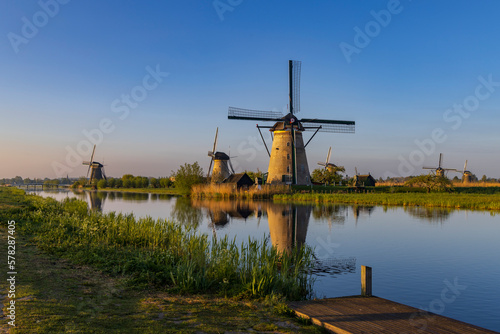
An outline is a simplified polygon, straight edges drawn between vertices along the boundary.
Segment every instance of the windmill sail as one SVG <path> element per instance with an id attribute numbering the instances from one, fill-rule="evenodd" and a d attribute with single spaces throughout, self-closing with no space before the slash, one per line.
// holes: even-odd
<path id="1" fill-rule="evenodd" d="M 246 109 L 231 107 L 229 107 L 228 114 L 228 119 L 242 119 L 246 120 L 269 121 L 278 121 L 284 116 L 280 112 L 266 111 L 262 111 Z"/>
<path id="2" fill-rule="evenodd" d="M 290 79 L 289 77 L 290 89 L 290 103 L 291 107 L 290 112 L 293 114 L 300 112 L 300 90 L 301 68 L 301 61 L 289 60 L 289 73 Z"/>
<path id="3" fill-rule="evenodd" d="M 211 176 L 210 175 L 211 170 L 212 166 L 215 156 L 217 144 L 218 134 L 218 127 L 217 127 L 214 141 L 213 150 L 208 152 L 208 156 L 212 157 L 211 158 L 211 159 L 208 171 L 207 177 Z"/>
<path id="4" fill-rule="evenodd" d="M 327 169 L 329 166 L 334 167 L 338 167 L 335 164 L 331 163 L 330 164 L 331 151 L 331 147 L 330 147 L 327 155 L 326 160 L 325 162 L 318 162 L 318 165 L 323 166 Z"/>
<path id="5" fill-rule="evenodd" d="M 324 119 L 302 119 L 301 122 L 304 128 L 316 128 L 320 127 L 319 132 L 343 133 L 355 133 L 355 122 L 353 121 L 326 120 Z"/>

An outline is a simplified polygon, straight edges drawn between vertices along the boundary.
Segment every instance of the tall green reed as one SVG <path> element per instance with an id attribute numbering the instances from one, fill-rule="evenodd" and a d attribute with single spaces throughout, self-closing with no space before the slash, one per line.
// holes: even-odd
<path id="1" fill-rule="evenodd" d="M 227 237 L 209 239 L 208 235 L 197 233 L 194 228 L 163 219 L 137 218 L 132 215 L 117 213 L 104 214 L 97 212 L 89 212 L 85 202 L 73 199 L 69 199 L 62 202 L 34 197 L 32 201 L 32 207 L 23 211 L 19 216 L 20 232 L 31 235 L 39 247 L 47 251 L 72 260 L 79 263 L 92 265 L 114 275 L 125 275 L 130 278 L 131 284 L 143 287 L 153 285 L 184 293 L 216 293 L 226 295 L 238 295 L 252 297 L 261 297 L 271 295 L 282 295 L 289 299 L 302 299 L 312 296 L 312 277 L 309 271 L 313 264 L 312 249 L 305 247 L 295 250 L 290 254 L 276 252 L 267 239 L 259 240 L 251 239 L 239 245 Z"/>

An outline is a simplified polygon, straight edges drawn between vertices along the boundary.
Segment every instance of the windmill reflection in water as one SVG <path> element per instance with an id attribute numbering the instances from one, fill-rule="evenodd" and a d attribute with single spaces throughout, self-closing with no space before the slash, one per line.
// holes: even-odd
<path id="1" fill-rule="evenodd" d="M 301 205 L 276 203 L 253 201 L 225 201 L 203 200 L 192 200 L 193 207 L 201 207 L 206 209 L 215 238 L 217 231 L 225 227 L 232 219 L 245 220 L 252 215 L 258 218 L 258 225 L 262 216 L 267 216 L 269 231 L 271 242 L 278 252 L 283 253 L 291 254 L 293 250 L 306 244 L 307 231 L 313 207 L 308 205 Z M 351 273 L 355 272 L 356 264 L 356 259 L 352 257 L 348 258 L 336 258 L 334 253 L 332 252 L 325 256 L 321 256 L 315 255 L 314 266 L 311 273 L 328 275 L 330 274 Z M 348 213 L 344 205 L 343 210 L 325 211 L 321 213 L 317 211 L 314 212 L 315 217 L 322 215 L 327 219 L 335 221 L 343 221 L 344 216 Z M 321 245 L 315 247 L 318 249 Z"/>

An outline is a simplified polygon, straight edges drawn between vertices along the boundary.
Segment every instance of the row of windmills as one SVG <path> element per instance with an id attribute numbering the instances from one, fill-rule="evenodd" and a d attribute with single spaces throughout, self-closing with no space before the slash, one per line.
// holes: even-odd
<path id="1" fill-rule="evenodd" d="M 298 119 L 296 115 L 300 112 L 300 93 L 301 61 L 289 60 L 289 112 L 285 115 L 272 111 L 262 111 L 229 107 L 228 114 L 228 119 L 257 121 L 264 122 L 274 122 L 274 125 L 257 125 L 257 127 L 267 152 L 270 157 L 266 183 L 271 184 L 312 185 L 307 159 L 306 148 L 318 132 L 339 133 L 355 133 L 355 121 L 349 121 L 311 118 Z M 230 156 L 223 152 L 217 151 L 218 129 L 217 127 L 212 151 L 207 152 L 211 159 L 207 177 L 211 178 L 212 182 L 219 183 L 223 182 L 235 175 Z M 106 179 L 103 164 L 94 160 L 96 146 L 94 146 L 90 160 L 82 163 L 89 166 L 87 176 L 91 185 L 94 180 Z M 446 171 L 460 172 L 456 169 L 442 168 L 442 154 L 440 154 L 438 167 L 422 167 L 426 169 L 431 169 L 439 176 L 444 176 Z M 325 161 L 317 164 L 333 172 L 338 166 L 330 162 L 331 152 L 331 146 Z M 271 133 L 272 139 L 272 148 L 269 150 L 260 129 L 268 129 Z M 467 160 L 462 172 L 464 182 L 470 182 L 472 174 L 467 168 Z M 306 131 L 314 131 L 309 140 L 305 144 L 302 133 Z M 356 171 L 355 179 L 361 177 Z M 364 177 L 373 178 L 369 174 Z"/>
<path id="2" fill-rule="evenodd" d="M 228 119 L 239 120 L 247 120 L 263 122 L 275 122 L 273 126 L 265 125 L 256 125 L 270 159 L 267 176 L 267 184 L 312 185 L 306 154 L 306 147 L 318 132 L 341 133 L 355 133 L 355 121 L 350 121 L 310 118 L 297 118 L 296 114 L 300 112 L 300 91 L 301 61 L 289 60 L 289 113 L 285 115 L 272 111 L 263 111 L 229 107 L 228 114 Z M 216 152 L 217 130 L 213 150 L 208 154 L 212 158 L 209 169 L 209 175 L 213 163 L 214 167 L 211 180 L 220 182 L 226 179 L 234 173 L 229 156 L 222 152 Z M 442 154 L 440 154 L 438 167 L 422 167 L 426 169 L 432 169 L 439 176 L 444 176 L 446 171 L 460 172 L 456 169 L 442 168 Z M 325 161 L 317 164 L 332 172 L 337 166 L 329 162 L 331 154 L 331 146 Z M 272 137 L 272 148 L 269 150 L 260 129 L 269 129 Z M 467 160 L 461 175 L 464 183 L 471 182 L 472 173 L 467 170 Z M 305 145 L 302 135 L 303 131 L 315 131 Z M 357 172 L 355 178 L 361 177 Z M 366 178 L 373 178 L 368 174 Z"/>
<path id="3" fill-rule="evenodd" d="M 462 174 L 462 182 L 465 183 L 470 183 L 472 180 L 472 173 L 468 170 L 467 169 L 467 165 L 468 161 L 466 160 L 462 171 L 452 168 L 446 168 L 442 167 L 443 161 L 443 155 L 444 154 L 440 153 L 438 165 L 437 167 L 427 167 L 425 166 L 421 168 L 426 169 L 428 169 L 432 171 L 433 171 L 436 176 L 444 177 L 446 172 L 449 171 L 460 173 Z"/>

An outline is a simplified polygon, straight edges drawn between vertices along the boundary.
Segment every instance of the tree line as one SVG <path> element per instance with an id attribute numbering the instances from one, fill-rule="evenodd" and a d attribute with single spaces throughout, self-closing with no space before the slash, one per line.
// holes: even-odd
<path id="1" fill-rule="evenodd" d="M 135 176 L 131 174 L 126 174 L 119 178 L 108 177 L 107 179 L 93 180 L 91 186 L 98 189 L 111 188 L 176 188 L 181 193 L 188 193 L 194 184 L 205 182 L 202 169 L 197 162 L 190 164 L 187 163 L 179 167 L 179 168 L 176 172 L 172 171 L 170 177 L 153 177 Z M 72 185 L 73 188 L 88 186 L 88 179 L 83 177 Z"/>
<path id="2" fill-rule="evenodd" d="M 170 188 L 174 186 L 173 177 L 153 177 L 135 176 L 131 174 L 124 174 L 121 178 L 117 178 L 109 177 L 106 179 L 97 180 L 93 180 L 92 186 L 99 188 L 97 189 L 110 188 Z M 75 188 L 82 186 L 88 185 L 88 181 L 87 178 L 82 178 L 74 183 L 73 183 L 72 187 Z"/>

